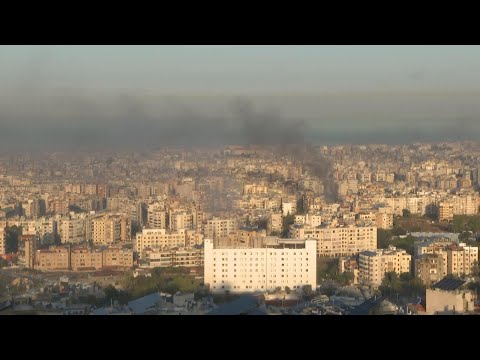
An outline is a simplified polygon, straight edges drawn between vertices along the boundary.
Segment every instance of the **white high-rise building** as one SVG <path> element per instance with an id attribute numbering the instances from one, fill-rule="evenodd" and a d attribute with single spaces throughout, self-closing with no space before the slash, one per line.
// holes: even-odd
<path id="1" fill-rule="evenodd" d="M 280 239 L 275 237 L 265 239 L 265 246 L 261 248 L 214 248 L 213 240 L 206 239 L 204 245 L 204 275 L 205 283 L 210 285 L 210 291 L 216 293 L 229 291 L 234 293 L 271 291 L 277 288 L 284 289 L 288 286 L 292 291 L 301 290 L 304 285 L 310 285 L 312 289 L 316 288 L 316 240 Z"/>

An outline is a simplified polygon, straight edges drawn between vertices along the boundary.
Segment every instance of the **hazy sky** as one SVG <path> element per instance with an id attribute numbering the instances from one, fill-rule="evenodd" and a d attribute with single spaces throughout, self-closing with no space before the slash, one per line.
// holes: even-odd
<path id="1" fill-rule="evenodd" d="M 19 149 L 75 149 L 85 147 L 134 147 L 139 145 L 184 144 L 213 144 L 222 143 L 311 141 L 334 142 L 374 142 L 379 143 L 475 139 L 480 136 L 480 46 L 0 46 L 0 150 Z"/>
<path id="2" fill-rule="evenodd" d="M 35 82 L 44 86 L 70 86 L 91 89 L 145 89 L 176 94 L 195 93 L 288 93 L 355 91 L 455 91 L 480 90 L 480 46 L 252 46 L 225 46 L 1 46 L 0 51 L 0 79 L 2 87 L 21 86 Z"/>

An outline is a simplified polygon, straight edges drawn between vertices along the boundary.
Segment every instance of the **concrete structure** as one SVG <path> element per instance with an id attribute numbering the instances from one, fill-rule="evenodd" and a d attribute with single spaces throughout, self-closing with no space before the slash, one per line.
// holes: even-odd
<path id="1" fill-rule="evenodd" d="M 288 287 L 293 291 L 302 289 L 303 285 L 309 285 L 316 289 L 316 240 L 305 240 L 270 238 L 266 242 L 264 248 L 215 248 L 212 239 L 205 239 L 205 283 L 209 285 L 212 292 L 216 293 L 229 291 L 237 293 L 274 291 L 277 287 L 284 289 Z"/>
<path id="2" fill-rule="evenodd" d="M 390 272 L 394 272 L 399 275 L 403 273 L 409 273 L 411 268 L 411 255 L 407 254 L 405 250 L 397 249 L 393 246 L 391 246 L 387 249 L 380 249 L 373 251 L 368 251 L 360 252 L 359 257 L 359 281 L 362 283 L 375 286 L 379 286 L 382 283 L 385 273 Z"/>
<path id="3" fill-rule="evenodd" d="M 433 283 L 437 282 L 444 278 L 447 274 L 447 269 L 446 254 L 436 253 L 434 254 L 424 254 L 416 258 L 414 264 L 415 272 L 415 276 L 422 280 L 424 284 L 429 285 Z"/>
<path id="4" fill-rule="evenodd" d="M 273 232 L 280 233 L 282 230 L 283 223 L 282 220 L 282 214 L 280 213 L 271 213 L 268 217 L 267 227 L 267 231 L 268 235 L 272 234 Z"/>
<path id="5" fill-rule="evenodd" d="M 474 302 L 475 296 L 473 292 L 464 288 L 465 281 L 454 279 L 449 279 L 445 278 L 430 288 L 426 290 L 426 314 L 431 315 L 455 315 L 475 312 L 474 311 Z"/>
<path id="6" fill-rule="evenodd" d="M 377 228 L 374 226 L 360 226 L 356 225 L 332 227 L 323 226 L 314 228 L 309 226 L 293 225 L 291 228 L 291 236 L 294 238 L 317 239 L 317 256 L 322 257 L 335 257 L 355 255 L 362 251 L 377 249 Z"/>

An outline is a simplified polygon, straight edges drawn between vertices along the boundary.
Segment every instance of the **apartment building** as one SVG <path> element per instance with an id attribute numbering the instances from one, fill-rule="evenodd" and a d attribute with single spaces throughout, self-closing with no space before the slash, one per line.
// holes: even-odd
<path id="1" fill-rule="evenodd" d="M 193 230 L 196 226 L 196 218 L 194 213 L 185 211 L 171 211 L 169 215 L 169 229 L 172 231 L 177 231 L 181 229 L 189 230 Z"/>
<path id="2" fill-rule="evenodd" d="M 377 212 L 375 216 L 375 224 L 377 228 L 382 229 L 392 229 L 393 227 L 393 214 Z"/>
<path id="3" fill-rule="evenodd" d="M 322 217 L 320 214 L 308 213 L 307 214 L 301 215 L 295 215 L 295 222 L 296 224 L 300 224 L 309 225 L 313 227 L 320 226 L 322 223 Z"/>
<path id="4" fill-rule="evenodd" d="M 19 239 L 18 248 L 18 262 L 20 266 L 27 268 L 34 269 L 35 267 L 35 253 L 40 241 L 38 235 L 20 235 Z"/>
<path id="5" fill-rule="evenodd" d="M 71 250 L 71 268 L 73 271 L 92 270 L 98 270 L 102 269 L 103 265 L 103 257 L 101 249 L 90 249 L 86 247 L 80 247 Z"/>
<path id="6" fill-rule="evenodd" d="M 348 256 L 356 254 L 362 251 L 377 249 L 377 228 L 374 226 L 351 225 L 347 226 L 326 226 L 314 227 L 303 225 L 292 225 L 290 229 L 291 237 L 305 239 L 317 239 L 317 256 L 322 257 L 333 257 Z"/>
<path id="7" fill-rule="evenodd" d="M 386 272 L 394 272 L 399 275 L 403 273 L 409 273 L 411 265 L 411 255 L 407 254 L 405 250 L 397 249 L 393 246 L 389 246 L 389 249 L 378 249 L 374 251 L 363 251 L 359 253 L 359 280 L 361 283 L 377 286 L 379 286 L 382 282 Z"/>
<path id="8" fill-rule="evenodd" d="M 415 274 L 416 277 L 422 280 L 424 284 L 429 285 L 433 283 L 437 282 L 444 278 L 447 274 L 447 264 L 446 253 L 445 252 L 441 253 L 436 253 L 424 254 L 416 258 L 414 262 Z"/>
<path id="9" fill-rule="evenodd" d="M 65 218 L 61 218 L 58 223 L 58 231 L 60 238 L 61 243 L 76 243 L 81 242 L 86 240 L 86 222 L 87 220 L 84 214 L 76 214 Z"/>
<path id="10" fill-rule="evenodd" d="M 106 245 L 130 240 L 131 224 L 130 219 L 123 215 L 106 214 L 94 218 L 91 220 L 92 230 L 92 239 L 95 244 L 99 244 Z"/>
<path id="11" fill-rule="evenodd" d="M 142 265 L 142 267 L 154 268 L 157 267 L 195 267 L 204 265 L 204 252 L 202 248 L 175 248 L 171 249 L 145 249 L 145 261 Z"/>
<path id="12" fill-rule="evenodd" d="M 133 251 L 128 249 L 124 249 L 120 247 L 113 247 L 111 246 L 106 248 L 102 249 L 102 267 L 104 268 L 108 267 L 121 268 L 132 268 L 134 264 Z"/>
<path id="13" fill-rule="evenodd" d="M 46 249 L 37 250 L 35 254 L 35 268 L 44 271 L 61 270 L 68 271 L 70 268 L 70 248 L 67 246 L 54 246 Z"/>
<path id="14" fill-rule="evenodd" d="M 141 233 L 136 233 L 136 238 L 134 242 L 134 250 L 139 253 L 142 258 L 144 249 L 149 248 L 164 248 L 185 247 L 186 243 L 186 234 L 185 230 L 181 230 L 178 232 L 171 232 L 164 229 L 143 229 Z"/>
<path id="15" fill-rule="evenodd" d="M 467 247 L 465 243 L 458 243 L 449 239 L 444 239 L 440 238 L 426 241 L 417 242 L 415 252 L 416 256 L 415 263 L 415 273 L 425 284 L 430 284 L 440 280 L 447 275 L 453 275 L 457 276 L 468 275 L 472 273 L 472 269 L 478 262 L 478 247 Z"/>
<path id="16" fill-rule="evenodd" d="M 447 221 L 449 222 L 453 220 L 454 210 L 454 206 L 452 203 L 446 202 L 440 202 L 438 208 L 438 218 L 440 222 Z"/>
<path id="17" fill-rule="evenodd" d="M 458 244 L 453 244 L 446 247 L 447 257 L 447 274 L 459 276 L 464 274 L 467 275 L 471 274 L 473 265 L 478 264 L 478 247 L 472 246 L 466 246 L 466 244 L 460 243 Z"/>
<path id="18" fill-rule="evenodd" d="M 316 241 L 309 240 L 269 238 L 263 248 L 215 248 L 212 239 L 205 239 L 204 277 L 212 292 L 217 293 L 229 291 L 234 293 L 274 291 L 277 287 L 284 289 L 288 286 L 292 291 L 299 290 L 305 285 L 310 285 L 313 289 L 316 288 Z"/>
<path id="19" fill-rule="evenodd" d="M 169 225 L 169 218 L 168 213 L 166 210 L 156 209 L 152 209 L 149 205 L 148 212 L 148 227 L 152 229 L 166 229 Z"/>
<path id="20" fill-rule="evenodd" d="M 207 224 L 205 230 L 205 236 L 214 240 L 215 241 L 223 237 L 227 237 L 231 234 L 235 232 L 238 228 L 237 221 L 233 219 L 222 219 L 215 217 L 212 219 L 207 221 Z"/>

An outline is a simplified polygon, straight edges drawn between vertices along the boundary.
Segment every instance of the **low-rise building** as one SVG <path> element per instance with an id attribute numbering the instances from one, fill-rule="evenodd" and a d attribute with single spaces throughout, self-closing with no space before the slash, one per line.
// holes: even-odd
<path id="1" fill-rule="evenodd" d="M 464 288 L 466 282 L 462 280 L 445 278 L 428 289 L 426 291 L 426 314 L 431 315 L 455 315 L 473 313 L 474 311 L 474 306 L 475 294 L 470 290 Z"/>

